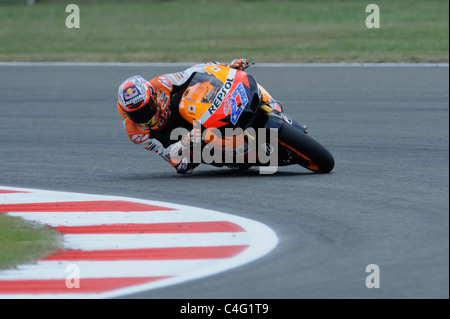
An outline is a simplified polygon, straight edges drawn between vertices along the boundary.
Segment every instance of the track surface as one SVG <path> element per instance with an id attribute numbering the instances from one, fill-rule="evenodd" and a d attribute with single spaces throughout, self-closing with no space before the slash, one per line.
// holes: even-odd
<path id="1" fill-rule="evenodd" d="M 310 134 L 330 150 L 336 159 L 336 167 L 330 175 L 315 175 L 299 167 L 280 168 L 276 175 L 259 175 L 257 169 L 244 172 L 201 166 L 190 176 L 180 176 L 159 157 L 131 144 L 124 132 L 115 104 L 118 85 L 129 75 L 140 74 L 147 78 L 180 70 L 184 67 L 0 66 L 0 168 L 0 184 L 4 185 L 131 197 L 172 202 L 216 210 L 257 220 L 271 227 L 278 235 L 280 242 L 272 253 L 250 264 L 210 277 L 130 296 L 134 298 L 449 298 L 449 117 L 448 67 L 349 67 L 277 68 L 255 67 L 249 70 L 264 87 L 283 103 L 286 113 L 310 128 Z M 380 269 L 380 289 L 368 289 L 365 284 L 367 264 L 377 264 Z"/>

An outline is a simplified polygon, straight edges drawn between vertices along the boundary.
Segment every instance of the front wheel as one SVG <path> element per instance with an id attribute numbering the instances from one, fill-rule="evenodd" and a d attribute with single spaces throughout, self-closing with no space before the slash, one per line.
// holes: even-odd
<path id="1" fill-rule="evenodd" d="M 285 150 L 288 155 L 294 157 L 294 162 L 312 171 L 320 173 L 329 173 L 334 168 L 335 162 L 331 153 L 318 142 L 308 135 L 285 122 L 283 122 L 281 127 L 278 132 L 278 137 L 279 147 Z"/>

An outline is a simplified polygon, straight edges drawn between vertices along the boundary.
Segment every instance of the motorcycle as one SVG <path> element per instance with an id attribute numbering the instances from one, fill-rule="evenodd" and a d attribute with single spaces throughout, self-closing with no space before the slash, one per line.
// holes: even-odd
<path id="1" fill-rule="evenodd" d="M 238 169 L 247 169 L 253 166 L 269 169 L 265 173 L 273 173 L 277 167 L 297 164 L 311 171 L 319 173 L 329 173 L 334 167 L 335 161 L 330 152 L 318 142 L 308 135 L 307 127 L 296 122 L 289 116 L 283 112 L 283 107 L 249 74 L 242 70 L 233 69 L 219 65 L 211 65 L 206 68 L 207 73 L 196 73 L 183 93 L 179 103 L 179 113 L 183 118 L 202 134 L 201 144 L 194 153 L 194 163 L 204 163 L 216 166 L 226 166 Z"/>

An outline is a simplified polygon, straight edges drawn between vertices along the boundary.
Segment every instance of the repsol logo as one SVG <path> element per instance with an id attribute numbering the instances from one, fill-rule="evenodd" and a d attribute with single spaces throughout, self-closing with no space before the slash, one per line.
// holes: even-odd
<path id="1" fill-rule="evenodd" d="M 226 82 L 225 83 L 220 90 L 214 100 L 208 111 L 210 114 L 211 115 L 219 108 L 222 103 L 224 98 L 227 94 L 230 89 L 231 89 L 233 81 L 233 78 L 227 78 Z"/>

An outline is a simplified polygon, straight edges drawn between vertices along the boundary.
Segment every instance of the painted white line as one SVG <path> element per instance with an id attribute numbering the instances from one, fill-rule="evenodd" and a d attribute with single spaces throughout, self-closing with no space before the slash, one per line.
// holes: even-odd
<path id="1" fill-rule="evenodd" d="M 179 211 L 154 211 L 150 214 L 147 212 L 73 212 L 69 213 L 53 212 L 41 212 L 37 214 L 33 212 L 21 212 L 9 213 L 9 215 L 23 218 L 30 221 L 34 221 L 54 227 L 59 226 L 81 226 L 101 224 L 118 224 L 133 223 L 137 224 L 158 223 L 168 223 L 178 219 L 180 214 Z M 219 219 L 215 216 L 203 216 L 183 214 L 183 221 L 188 222 L 213 221 L 218 221 Z"/>
<path id="2" fill-rule="evenodd" d="M 204 247 L 230 245 L 245 245 L 249 244 L 249 238 L 246 232 L 240 233 L 199 233 L 179 234 L 175 233 L 169 234 L 112 234 L 92 235 L 64 235 L 64 246 L 69 249 L 82 249 L 86 251 L 95 250 L 133 249 L 154 248 L 192 247 Z"/>
<path id="3" fill-rule="evenodd" d="M 80 269 L 81 280 L 91 278 L 147 277 L 151 268 L 152 276 L 184 276 L 200 268 L 204 268 L 221 262 L 221 260 L 215 259 L 203 259 L 201 260 L 187 260 L 183 261 L 183 268 L 180 269 L 178 261 L 157 260 L 155 261 L 98 261 L 94 262 L 88 261 L 77 261 L 76 264 Z M 33 265 L 20 265 L 17 270 L 9 270 L 2 272 L 2 279 L 7 280 L 24 280 L 47 279 L 67 279 L 66 267 L 75 263 L 72 261 L 40 261 Z"/>
<path id="4" fill-rule="evenodd" d="M 189 67 L 203 62 L 175 62 L 171 63 L 159 62 L 90 62 L 0 62 L 0 66 L 30 67 Z M 257 63 L 251 68 L 258 67 L 294 68 L 325 67 L 443 67 L 448 68 L 450 63 L 420 63 L 398 62 L 374 63 L 361 63 L 343 62 L 341 63 Z"/>
<path id="5" fill-rule="evenodd" d="M 347 63 L 343 62 L 341 63 L 267 63 L 255 64 L 255 66 L 268 67 L 280 67 L 297 68 L 320 67 L 445 67 L 449 68 L 449 63 L 408 63 L 404 62 L 390 63 Z"/>

